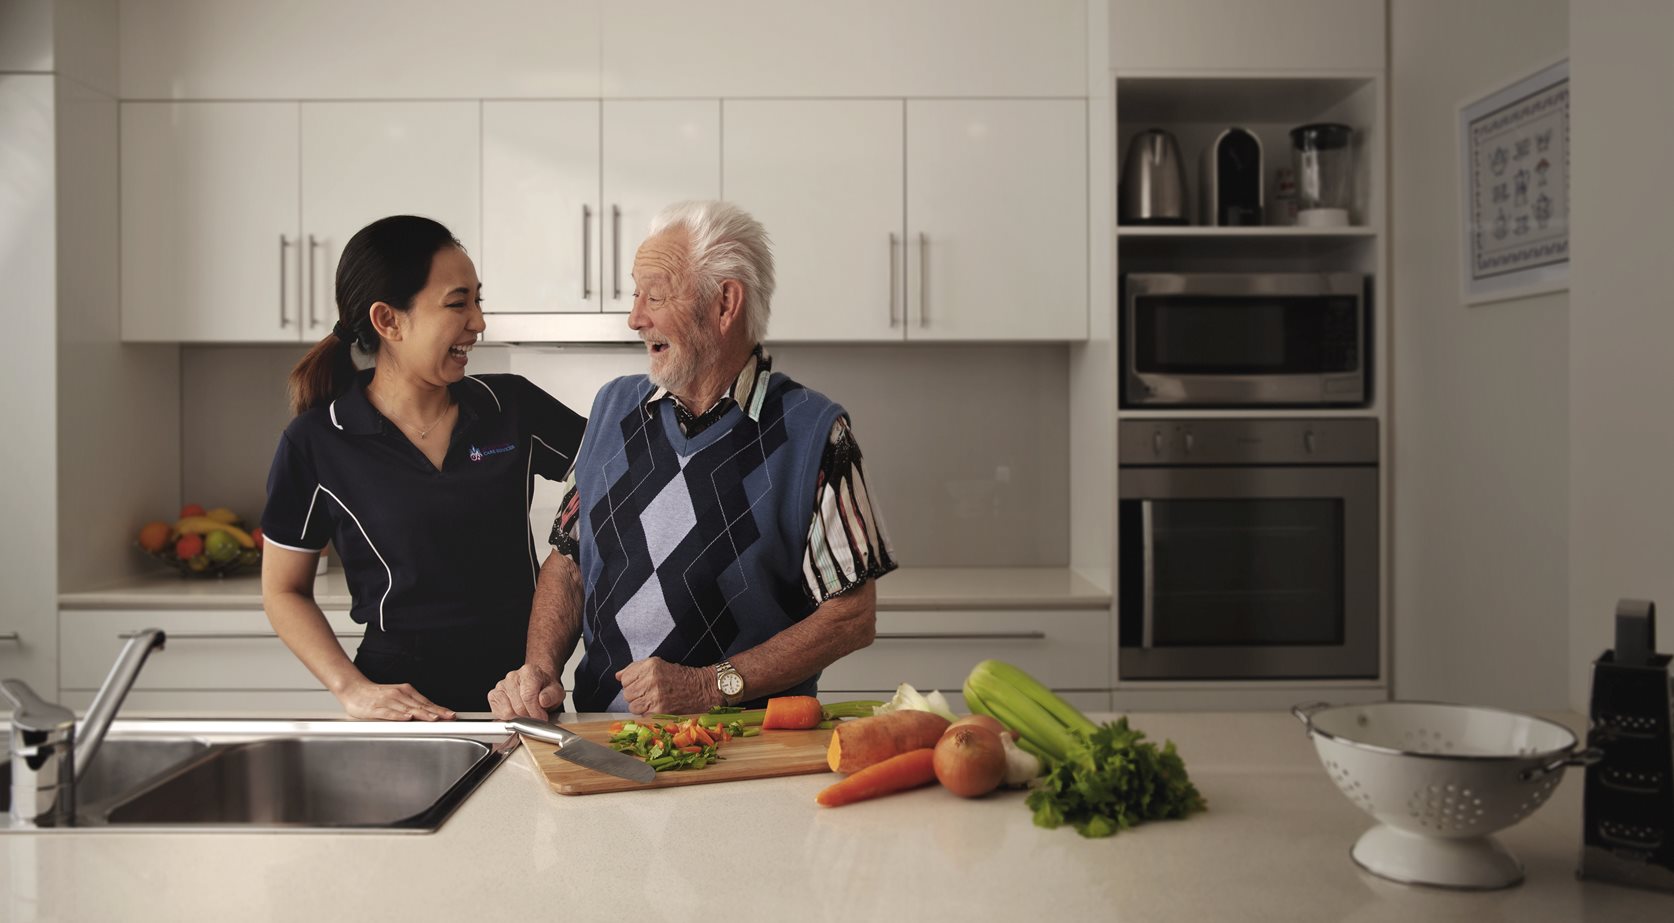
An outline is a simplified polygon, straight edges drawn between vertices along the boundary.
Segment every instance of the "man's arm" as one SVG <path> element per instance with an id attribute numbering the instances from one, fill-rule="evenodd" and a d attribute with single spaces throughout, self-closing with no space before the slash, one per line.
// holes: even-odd
<path id="1" fill-rule="evenodd" d="M 565 691 L 561 683 L 561 670 L 573 651 L 581 632 L 582 586 L 578 564 L 565 554 L 555 551 L 548 556 L 539 573 L 530 614 L 525 665 L 507 675 L 487 696 L 494 717 L 502 720 L 521 716 L 547 720 L 551 711 L 562 704 Z"/>
<path id="2" fill-rule="evenodd" d="M 875 582 L 869 580 L 840 595 L 827 600 L 805 618 L 754 648 L 733 655 L 728 659 L 746 680 L 746 695 L 754 699 L 790 688 L 850 653 L 870 645 L 876 636 Z M 655 657 L 631 664 L 617 674 L 630 709 L 637 714 L 683 714 L 703 711 L 723 702 L 712 666 L 691 667 L 672 664 Z"/>

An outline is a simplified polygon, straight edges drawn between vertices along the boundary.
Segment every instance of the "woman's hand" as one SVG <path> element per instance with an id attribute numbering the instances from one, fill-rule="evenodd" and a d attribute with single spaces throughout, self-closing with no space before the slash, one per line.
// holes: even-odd
<path id="1" fill-rule="evenodd" d="M 408 684 L 381 685 L 368 681 L 363 681 L 350 687 L 337 697 L 350 718 L 400 721 L 415 720 L 432 721 L 455 719 L 456 712 L 433 703 Z"/>

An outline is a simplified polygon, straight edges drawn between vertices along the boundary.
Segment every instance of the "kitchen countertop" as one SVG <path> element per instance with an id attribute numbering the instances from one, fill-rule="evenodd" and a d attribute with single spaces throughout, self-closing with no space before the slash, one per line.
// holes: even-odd
<path id="1" fill-rule="evenodd" d="M 1101 587 L 1070 568 L 902 568 L 878 580 L 878 609 L 1031 609 L 1108 608 L 1112 599 L 1108 587 Z M 218 579 L 186 579 L 170 572 L 128 581 L 97 590 L 60 594 L 59 606 L 69 609 L 261 609 L 260 577 L 253 574 Z M 352 602 L 342 571 L 334 568 L 316 580 L 315 597 L 321 608 L 347 610 Z"/>
<path id="2" fill-rule="evenodd" d="M 837 921 L 903 920 L 1378 921 L 1605 921 L 1669 919 L 1674 896 L 1575 879 L 1582 788 L 1579 774 L 1568 775 L 1546 807 L 1499 837 L 1527 866 L 1523 885 L 1498 892 L 1457 892 L 1393 884 L 1360 871 L 1348 858 L 1349 847 L 1371 821 L 1333 787 L 1296 720 L 1283 713 L 1133 715 L 1135 725 L 1176 743 L 1211 810 L 1185 821 L 1148 824 L 1101 841 L 1034 827 L 1018 792 L 964 802 L 936 786 L 837 809 L 816 808 L 813 795 L 834 778 L 831 774 L 569 798 L 551 793 L 524 752 L 513 753 L 443 827 L 430 836 L 359 834 L 25 834 L 0 837 L 0 918 L 19 923 L 48 920 L 313 919 L 620 919 L 648 893 L 667 895 L 668 907 L 732 922 L 802 918 Z"/>

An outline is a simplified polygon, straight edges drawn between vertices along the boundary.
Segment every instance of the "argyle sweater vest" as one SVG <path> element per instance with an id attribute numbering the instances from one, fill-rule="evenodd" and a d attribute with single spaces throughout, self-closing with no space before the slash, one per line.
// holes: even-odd
<path id="1" fill-rule="evenodd" d="M 628 711 L 615 672 L 650 655 L 687 666 L 706 666 L 758 645 L 817 609 L 802 586 L 802 563 L 816 496 L 818 471 L 832 425 L 843 412 L 839 405 L 775 372 L 765 388 L 757 388 L 761 408 L 755 421 L 737 405 L 691 439 L 679 427 L 671 398 L 644 405 L 655 389 L 644 375 L 619 378 L 606 385 L 596 398 L 576 466 L 581 515 L 579 562 L 584 587 L 583 622 L 584 655 L 574 682 L 574 702 L 578 711 Z M 815 694 L 818 674 L 778 695 Z"/>

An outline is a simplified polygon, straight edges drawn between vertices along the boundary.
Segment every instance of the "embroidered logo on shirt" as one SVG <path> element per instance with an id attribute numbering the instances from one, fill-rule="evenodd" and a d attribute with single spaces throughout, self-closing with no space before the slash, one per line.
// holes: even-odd
<path id="1" fill-rule="evenodd" d="M 481 462 L 485 457 L 512 452 L 516 448 L 515 443 L 508 443 L 503 445 L 493 446 L 486 449 L 480 449 L 474 445 L 469 449 L 469 459 L 474 462 Z"/>

